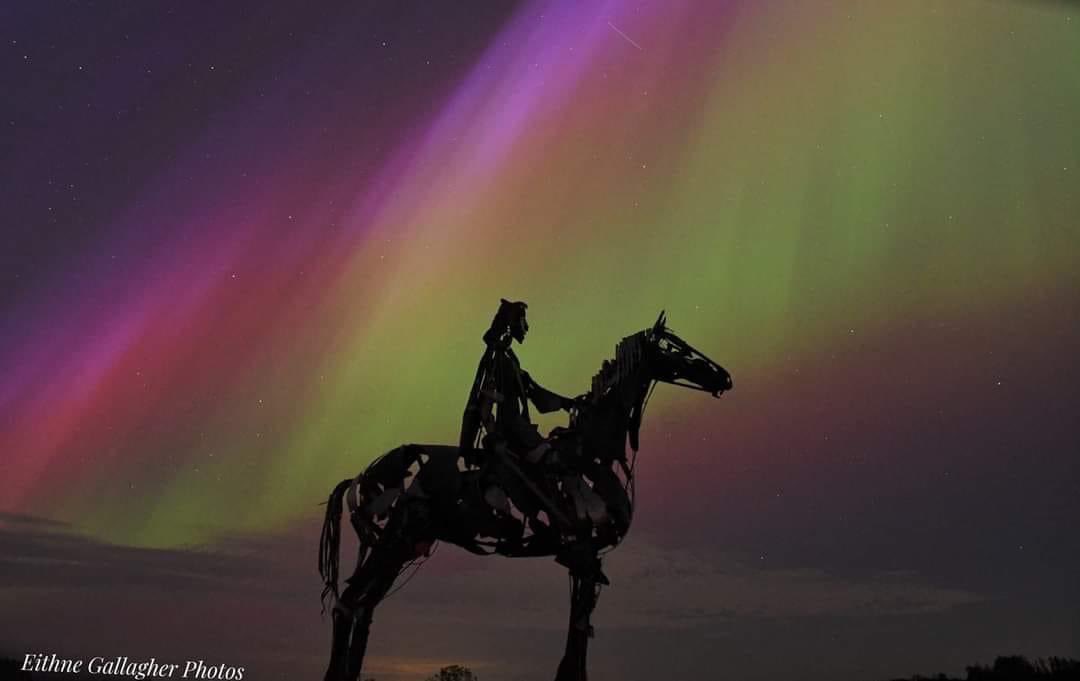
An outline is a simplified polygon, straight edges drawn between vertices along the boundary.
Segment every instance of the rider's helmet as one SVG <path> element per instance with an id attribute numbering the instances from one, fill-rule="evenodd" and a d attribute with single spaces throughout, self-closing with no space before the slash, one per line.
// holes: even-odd
<path id="1" fill-rule="evenodd" d="M 508 343 L 508 336 L 522 343 L 528 330 L 526 315 L 527 304 L 523 302 L 500 299 L 500 305 L 496 314 L 493 319 L 489 329 L 485 333 L 483 337 L 485 343 L 489 345 L 501 341 Z"/>

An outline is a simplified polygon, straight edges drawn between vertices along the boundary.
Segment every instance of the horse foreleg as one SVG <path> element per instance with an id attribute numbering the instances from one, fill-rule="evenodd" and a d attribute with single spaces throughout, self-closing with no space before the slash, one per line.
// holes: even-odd
<path id="1" fill-rule="evenodd" d="M 595 569 L 591 568 L 580 572 L 571 569 L 572 588 L 571 593 L 571 606 L 567 639 L 565 653 L 559 665 L 555 681 L 587 681 L 586 661 L 588 641 L 593 634 L 590 618 L 598 599 L 601 575 L 597 559 Z"/>

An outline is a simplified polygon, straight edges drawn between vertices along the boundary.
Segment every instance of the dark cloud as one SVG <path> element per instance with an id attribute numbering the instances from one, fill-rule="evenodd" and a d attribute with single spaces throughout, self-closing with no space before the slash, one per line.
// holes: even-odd
<path id="1" fill-rule="evenodd" d="M 203 549 L 164 549 L 124 546 L 107 543 L 79 533 L 67 524 L 47 519 L 10 514 L 0 514 L 0 542 L 6 549 L 0 557 L 0 578 L 7 589 L 53 587 L 63 583 L 64 588 L 91 589 L 140 586 L 198 593 L 225 590 L 259 591 L 268 589 L 268 581 L 273 581 L 274 562 L 253 556 L 258 545 L 252 538 L 246 543 L 238 540 L 230 551 Z"/>

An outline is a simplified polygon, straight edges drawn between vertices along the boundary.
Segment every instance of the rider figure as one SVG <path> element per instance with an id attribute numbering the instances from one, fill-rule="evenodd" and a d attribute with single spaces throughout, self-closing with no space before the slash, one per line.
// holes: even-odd
<path id="1" fill-rule="evenodd" d="M 532 402 L 542 414 L 562 409 L 569 411 L 575 406 L 575 401 L 544 389 L 524 371 L 511 347 L 513 341 L 523 342 L 528 329 L 525 303 L 503 300 L 484 338 L 486 349 L 480 362 L 463 418 L 459 449 L 467 464 L 480 466 L 481 470 L 477 479 L 484 503 L 496 513 L 496 523 L 502 527 L 495 531 L 513 544 L 522 538 L 526 522 L 535 534 L 553 531 L 537 516 L 546 505 L 536 494 L 536 485 L 548 487 L 542 478 L 525 473 L 523 464 L 539 464 L 551 446 L 531 421 L 528 402 Z M 524 517 L 524 522 L 513 518 L 511 500 Z M 529 475 L 533 486 L 522 479 L 521 475 Z M 485 433 L 482 443 L 478 442 L 481 428 Z M 555 495 L 549 490 L 544 496 L 550 499 Z"/>
<path id="2" fill-rule="evenodd" d="M 537 450 L 546 444 L 530 417 L 528 402 L 532 401 L 540 413 L 549 413 L 561 409 L 572 410 L 574 401 L 545 389 L 535 382 L 528 373 L 521 369 L 520 363 L 511 346 L 514 340 L 522 344 L 528 329 L 526 314 L 527 305 L 523 302 L 513 302 L 502 299 L 490 327 L 484 335 L 486 350 L 479 364 L 463 418 L 459 447 L 467 462 L 474 464 L 480 428 L 487 432 L 482 445 L 488 451 L 502 447 L 535 463 Z"/>

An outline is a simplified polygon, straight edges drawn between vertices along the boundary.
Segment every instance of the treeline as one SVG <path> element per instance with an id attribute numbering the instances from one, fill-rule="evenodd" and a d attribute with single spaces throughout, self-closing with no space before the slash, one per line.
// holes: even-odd
<path id="1" fill-rule="evenodd" d="M 966 668 L 966 675 L 963 679 L 940 674 L 933 676 L 918 675 L 908 678 L 891 680 L 895 681 L 1080 681 L 1080 661 L 1068 658 L 1052 657 L 1045 659 L 1030 660 L 1022 656 L 1002 656 L 997 658 L 991 666 L 974 665 Z"/>

